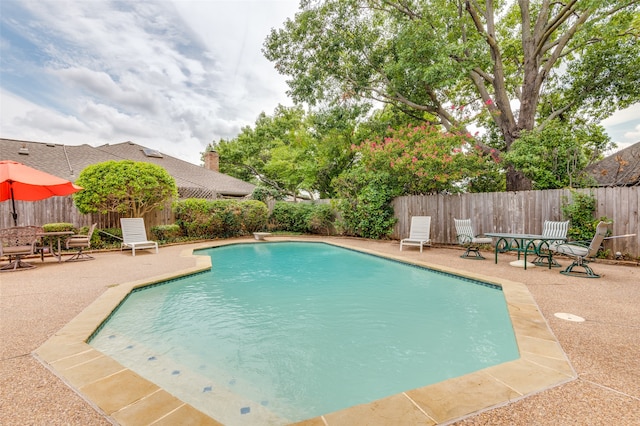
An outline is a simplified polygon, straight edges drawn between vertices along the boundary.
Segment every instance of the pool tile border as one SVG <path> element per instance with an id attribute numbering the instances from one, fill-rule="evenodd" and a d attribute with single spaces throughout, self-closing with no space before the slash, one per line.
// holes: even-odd
<path id="1" fill-rule="evenodd" d="M 366 423 L 371 425 L 398 424 L 434 425 L 445 424 L 576 379 L 576 374 L 526 286 L 522 283 L 464 272 L 464 277 L 493 284 L 502 288 L 507 304 L 520 354 L 518 359 L 441 382 L 296 423 L 307 426 L 317 425 L 328 426 Z M 109 288 L 96 300 L 34 352 L 34 356 L 79 394 L 113 421 L 125 426 L 186 424 L 217 425 L 222 424 L 171 395 L 156 385 L 89 346 L 86 341 L 122 301 L 135 289 L 211 269 L 210 257 L 196 254 L 197 250 L 238 243 L 257 243 L 253 241 L 219 241 L 184 250 L 180 255 L 196 258 L 196 266 L 173 273 L 121 284 Z M 327 243 L 455 275 L 462 275 L 454 269 L 353 247 L 343 241 L 327 241 Z M 304 238 L 278 238 L 277 241 L 310 241 Z"/>

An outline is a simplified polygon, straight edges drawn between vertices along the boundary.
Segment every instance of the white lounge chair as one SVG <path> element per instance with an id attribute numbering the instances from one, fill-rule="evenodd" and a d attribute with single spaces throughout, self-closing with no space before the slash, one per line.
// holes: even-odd
<path id="1" fill-rule="evenodd" d="M 150 249 L 155 248 L 156 253 L 158 253 L 158 246 L 157 242 L 148 240 L 147 237 L 143 218 L 121 218 L 120 220 L 122 229 L 123 241 L 121 245 L 121 250 L 125 248 L 132 248 L 132 255 L 135 256 L 136 249 Z"/>
<path id="2" fill-rule="evenodd" d="M 567 275 L 590 278 L 598 278 L 601 276 L 594 273 L 592 269 L 588 265 L 589 259 L 595 257 L 608 231 L 608 222 L 601 221 L 597 226 L 594 237 L 588 246 L 579 242 L 574 242 L 559 244 L 551 244 L 550 248 L 556 252 L 564 254 L 574 258 L 573 263 L 560 273 Z M 585 271 L 573 271 L 573 268 L 579 266 Z"/>
<path id="3" fill-rule="evenodd" d="M 431 216 L 412 216 L 411 221 L 410 234 L 408 238 L 405 238 L 400 241 L 400 250 L 401 252 L 404 246 L 419 246 L 422 253 L 424 245 L 431 245 L 430 234 L 430 226 Z"/>
<path id="4" fill-rule="evenodd" d="M 492 238 L 478 236 L 474 231 L 472 224 L 471 219 L 454 219 L 454 222 L 456 230 L 458 243 L 464 247 L 467 247 L 465 252 L 460 258 L 475 259 L 481 260 L 485 258 L 479 253 L 479 246 L 485 244 L 492 244 Z M 471 253 L 475 254 L 472 257 Z"/>

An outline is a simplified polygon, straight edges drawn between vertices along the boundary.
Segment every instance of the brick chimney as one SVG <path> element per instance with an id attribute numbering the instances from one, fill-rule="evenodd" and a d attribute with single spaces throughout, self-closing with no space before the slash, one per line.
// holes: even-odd
<path id="1" fill-rule="evenodd" d="M 204 153 L 204 165 L 206 169 L 212 170 L 218 172 L 219 170 L 219 154 L 215 151 L 208 151 Z"/>

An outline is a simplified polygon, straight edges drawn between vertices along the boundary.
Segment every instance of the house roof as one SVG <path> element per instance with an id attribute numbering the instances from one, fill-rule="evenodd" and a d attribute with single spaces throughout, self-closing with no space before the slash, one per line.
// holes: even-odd
<path id="1" fill-rule="evenodd" d="M 0 160 L 13 160 L 68 180 L 75 181 L 82 170 L 90 165 L 110 160 L 125 160 L 142 161 L 162 166 L 175 180 L 181 198 L 193 197 L 204 198 L 216 198 L 215 194 L 237 197 L 244 196 L 251 194 L 255 185 L 212 170 L 210 170 L 131 142 L 125 142 L 111 145 L 107 144 L 95 147 L 86 144 L 73 146 L 53 143 L 47 143 L 7 139 L 0 138 Z"/>
<path id="2" fill-rule="evenodd" d="M 594 178 L 598 186 L 631 186 L 640 185 L 640 142 L 636 143 L 613 154 L 587 167 L 584 171 Z"/>

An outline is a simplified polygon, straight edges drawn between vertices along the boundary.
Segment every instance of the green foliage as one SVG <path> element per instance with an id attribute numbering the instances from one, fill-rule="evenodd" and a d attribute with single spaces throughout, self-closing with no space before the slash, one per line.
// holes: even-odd
<path id="1" fill-rule="evenodd" d="M 96 229 L 92 237 L 92 241 L 91 246 L 97 249 L 104 248 L 109 248 L 120 247 L 122 240 L 122 228 L 106 228 L 104 229 Z"/>
<path id="2" fill-rule="evenodd" d="M 260 201 L 266 203 L 269 199 L 280 200 L 280 201 L 286 198 L 286 195 L 276 189 L 272 187 L 266 186 L 262 184 L 255 185 L 255 187 L 251 195 L 252 200 Z"/>
<path id="3" fill-rule="evenodd" d="M 188 199 L 174 203 L 176 223 L 181 228 L 184 235 L 189 238 L 225 238 L 237 236 L 254 231 L 250 229 L 263 229 L 266 225 L 266 206 L 262 203 L 254 201 L 218 200 Z"/>
<path id="4" fill-rule="evenodd" d="M 332 235 L 335 230 L 334 223 L 336 219 L 336 213 L 330 204 L 316 204 L 308 218 L 308 226 L 311 233 L 316 234 Z"/>
<path id="5" fill-rule="evenodd" d="M 572 192 L 572 200 L 563 199 L 562 214 L 571 222 L 567 234 L 568 240 L 575 241 L 590 242 L 594 237 L 597 225 L 601 221 L 611 222 L 610 220 L 604 217 L 597 219 L 594 217 L 596 209 L 596 198 L 591 194 L 576 192 Z"/>
<path id="6" fill-rule="evenodd" d="M 359 155 L 360 160 L 367 170 L 374 170 L 387 173 L 401 195 L 410 194 L 420 194 L 444 192 L 461 192 L 469 180 L 482 174 L 485 161 L 480 151 L 469 145 L 470 136 L 466 135 L 443 132 L 437 127 L 424 125 L 418 126 L 409 125 L 398 129 L 389 129 L 386 137 L 374 137 L 353 148 Z"/>
<path id="7" fill-rule="evenodd" d="M 161 167 L 150 163 L 125 160 L 121 161 L 109 161 L 88 166 L 80 174 L 76 182 L 85 189 L 73 194 L 74 202 L 81 213 L 102 213 L 115 212 L 133 217 L 141 217 L 146 213 L 163 206 L 166 201 L 170 201 L 177 196 L 177 190 L 174 179 Z"/>
<path id="8" fill-rule="evenodd" d="M 592 124 L 640 100 L 640 55 L 638 7 L 637 0 L 580 0 L 562 3 L 532 1 L 504 2 L 421 0 L 400 2 L 347 0 L 322 0 L 314 2 L 303 1 L 299 12 L 279 29 L 273 29 L 264 44 L 264 54 L 287 79 L 293 101 L 313 105 L 355 104 L 375 101 L 390 105 L 412 118 L 442 125 L 446 129 L 486 128 L 490 122 L 501 143 L 486 146 L 479 137 L 477 142 L 487 154 L 492 148 L 497 150 L 496 160 L 507 153 L 522 131 L 530 131 L 558 118 L 569 129 L 573 127 L 572 118 L 580 117 Z M 523 174 L 503 161 L 508 190 L 529 189 L 530 184 Z"/>
<path id="9" fill-rule="evenodd" d="M 152 235 L 152 238 L 162 244 L 180 241 L 182 234 L 182 230 L 180 226 L 176 224 L 171 224 L 167 225 L 160 225 L 151 227 L 150 231 Z"/>
<path id="10" fill-rule="evenodd" d="M 76 230 L 75 226 L 71 223 L 47 223 L 49 224 L 44 224 L 43 227 L 44 232 L 56 232 L 71 231 L 76 232 Z"/>
<path id="11" fill-rule="evenodd" d="M 356 123 L 355 119 L 362 110 L 339 107 L 308 114 L 300 107 L 288 107 L 279 106 L 271 117 L 263 113 L 258 117 L 253 127 L 244 127 L 235 139 L 218 141 L 214 149 L 220 154 L 220 168 L 222 172 L 246 181 L 253 181 L 261 187 L 271 189 L 258 189 L 253 198 L 265 201 L 266 194 L 276 199 L 282 199 L 286 196 L 298 197 L 301 193 L 318 194 L 329 197 L 332 193 L 330 181 L 350 165 L 353 155 L 349 147 L 353 142 Z"/>
<path id="12" fill-rule="evenodd" d="M 276 202 L 269 220 L 271 230 L 276 231 L 283 231 L 297 233 L 330 234 L 333 229 L 333 222 L 335 218 L 335 214 L 330 205 L 324 204 Z"/>
<path id="13" fill-rule="evenodd" d="M 520 138 L 514 142 L 509 153 L 503 155 L 503 160 L 511 163 L 533 181 L 533 189 L 555 189 L 569 187 L 583 186 L 582 170 L 591 162 L 596 159 L 599 154 L 610 147 L 610 139 L 603 130 L 601 126 L 581 126 L 577 125 L 569 127 L 556 120 L 540 130 L 522 132 Z"/>
<path id="14" fill-rule="evenodd" d="M 269 212 L 265 203 L 260 201 L 250 200 L 248 201 L 244 201 L 240 203 L 241 215 L 241 222 L 243 225 L 243 232 L 249 234 L 255 232 L 263 231 L 265 228 L 268 220 Z"/>
<path id="15" fill-rule="evenodd" d="M 44 232 L 56 232 L 71 231 L 75 233 L 76 231 L 74 224 L 70 223 L 49 223 L 42 226 Z M 49 246 L 52 244 L 57 244 L 58 238 L 57 236 L 42 237 L 42 246 Z"/>
<path id="16" fill-rule="evenodd" d="M 314 207 L 313 204 L 305 203 L 276 202 L 269 218 L 270 228 L 275 231 L 284 231 L 296 233 L 309 233 L 309 217 Z"/>
<path id="17" fill-rule="evenodd" d="M 389 173 L 367 170 L 357 168 L 345 173 L 335 180 L 339 198 L 337 206 L 341 219 L 338 225 L 344 234 L 373 239 L 387 238 L 392 232 L 396 221 L 391 203 L 394 197 L 398 195 L 395 183 Z"/>

